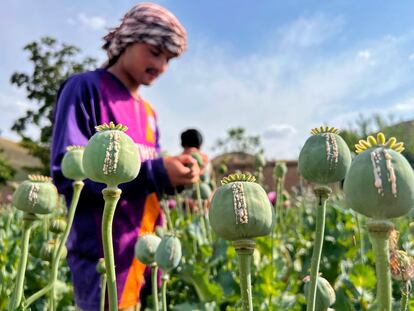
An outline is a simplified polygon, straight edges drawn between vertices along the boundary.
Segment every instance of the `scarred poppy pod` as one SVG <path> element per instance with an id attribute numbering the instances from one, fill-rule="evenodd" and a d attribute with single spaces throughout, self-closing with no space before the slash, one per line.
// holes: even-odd
<path id="1" fill-rule="evenodd" d="M 18 209 L 28 213 L 43 214 L 49 214 L 56 208 L 58 200 L 58 192 L 50 177 L 38 175 L 29 175 L 27 180 L 22 183 L 16 190 L 13 195 L 13 205 Z"/>
<path id="2" fill-rule="evenodd" d="M 82 163 L 84 150 L 85 148 L 81 146 L 67 146 L 67 151 L 63 157 L 61 166 L 63 175 L 67 178 L 72 180 L 79 181 L 83 180 L 86 178 Z"/>
<path id="3" fill-rule="evenodd" d="M 246 239 L 268 235 L 271 231 L 274 225 L 274 212 L 267 195 L 265 191 L 259 184 L 255 183 L 255 177 L 248 173 L 244 174 L 236 174 L 230 175 L 222 180 L 222 185 L 216 191 L 212 199 L 209 214 L 209 218 L 211 226 L 216 233 L 218 235 L 224 239 L 233 241 L 242 239 Z"/>
<path id="4" fill-rule="evenodd" d="M 165 272 L 167 272 L 177 267 L 181 259 L 182 253 L 181 244 L 180 240 L 176 237 L 172 235 L 165 235 L 162 239 L 155 253 L 155 260 L 158 266 Z"/>
<path id="5" fill-rule="evenodd" d="M 299 174 L 305 179 L 311 182 L 322 184 L 337 182 L 343 180 L 351 163 L 351 153 L 346 143 L 339 135 L 339 130 L 332 127 L 322 127 L 312 129 L 312 136 L 308 138 L 300 152 L 298 163 Z"/>
<path id="6" fill-rule="evenodd" d="M 409 212 L 414 203 L 414 176 L 413 169 L 405 158 L 399 153 L 404 150 L 403 143 L 396 143 L 396 139 L 393 137 L 386 142 L 383 134 L 379 133 L 376 140 L 373 136 L 369 136 L 367 140 L 361 140 L 356 146 L 356 152 L 359 153 L 354 159 L 345 179 L 344 190 L 346 197 L 347 205 L 357 212 L 374 219 L 381 220 L 402 216 Z"/>
<path id="7" fill-rule="evenodd" d="M 153 264 L 155 261 L 155 253 L 161 241 L 161 238 L 160 238 L 154 234 L 146 234 L 139 237 L 135 245 L 135 257 L 144 264 L 149 265 Z"/>
<path id="8" fill-rule="evenodd" d="M 90 179 L 97 182 L 104 183 L 110 187 L 116 187 L 122 183 L 128 182 L 136 178 L 138 174 L 141 165 L 139 153 L 137 146 L 128 135 L 124 133 L 128 128 L 120 124 L 115 126 L 112 122 L 109 124 L 104 124 L 96 127 L 97 133 L 92 136 L 87 145 L 84 151 L 83 160 L 83 165 L 86 176 Z"/>
<path id="9" fill-rule="evenodd" d="M 212 193 L 211 188 L 209 184 L 204 182 L 200 182 L 202 183 L 199 183 L 200 191 L 200 195 L 202 200 L 206 200 L 210 198 L 211 194 Z M 196 189 L 193 189 L 192 197 L 193 199 L 197 199 L 197 193 Z"/>
<path id="10" fill-rule="evenodd" d="M 324 278 L 320 276 L 318 278 L 316 293 L 316 296 L 315 311 L 323 311 L 328 310 L 329 307 L 334 304 L 336 299 L 336 295 L 334 290 L 328 281 Z M 304 287 L 305 295 L 308 296 L 309 284 L 310 284 L 309 280 L 309 276 L 304 279 L 305 283 Z"/>

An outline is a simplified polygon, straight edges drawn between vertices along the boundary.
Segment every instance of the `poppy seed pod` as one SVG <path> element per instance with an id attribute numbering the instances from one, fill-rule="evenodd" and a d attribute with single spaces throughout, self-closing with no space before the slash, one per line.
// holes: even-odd
<path id="1" fill-rule="evenodd" d="M 57 248 L 56 241 L 54 240 L 50 240 L 45 244 L 43 245 L 41 250 L 40 253 L 41 259 L 45 261 L 51 262 L 53 258 L 53 254 L 55 249 L 56 246 Z M 63 248 L 62 259 L 66 258 L 67 254 L 67 250 L 65 246 Z"/>
<path id="2" fill-rule="evenodd" d="M 41 214 L 49 214 L 56 208 L 58 200 L 58 192 L 50 177 L 38 175 L 29 175 L 27 180 L 22 183 L 16 190 L 13 195 L 13 205 L 18 209 L 28 213 Z"/>
<path id="3" fill-rule="evenodd" d="M 65 231 L 67 224 L 66 220 L 63 218 L 58 218 L 52 220 L 49 226 L 49 229 L 52 233 L 59 234 L 63 233 Z"/>
<path id="4" fill-rule="evenodd" d="M 172 235 L 165 235 L 162 239 L 155 253 L 155 260 L 157 264 L 163 271 L 167 273 L 178 266 L 181 259 L 182 253 L 181 244 L 180 240 L 176 237 Z"/>
<path id="5" fill-rule="evenodd" d="M 311 129 L 312 136 L 308 138 L 300 152 L 298 163 L 299 174 L 305 179 L 311 182 L 322 184 L 337 182 L 343 180 L 351 163 L 351 153 L 346 143 L 339 135 L 339 130 L 332 127 L 322 127 Z"/>
<path id="6" fill-rule="evenodd" d="M 221 163 L 218 169 L 219 173 L 223 175 L 226 174 L 227 174 L 228 170 L 228 169 L 227 165 L 223 163 L 222 165 Z"/>
<path id="7" fill-rule="evenodd" d="M 324 278 L 320 276 L 319 275 L 317 284 L 316 296 L 315 311 L 323 311 L 328 310 L 329 307 L 334 304 L 336 299 L 336 295 L 334 290 L 328 281 Z M 308 276 L 305 280 L 305 281 L 304 289 L 306 297 L 308 295 L 309 285 L 309 278 Z"/>
<path id="8" fill-rule="evenodd" d="M 63 157 L 61 166 L 63 175 L 67 178 L 73 180 L 78 181 L 83 180 L 86 178 L 82 163 L 83 159 L 84 147 L 80 146 L 67 146 L 67 151 Z"/>
<path id="9" fill-rule="evenodd" d="M 116 127 L 111 121 L 110 124 L 104 124 L 96 127 L 97 131 L 90 139 L 84 151 L 83 160 L 83 165 L 86 176 L 93 181 L 103 183 L 111 187 L 116 187 L 122 183 L 128 182 L 136 178 L 138 174 L 141 165 L 139 153 L 137 146 L 128 135 L 124 133 L 128 128 L 120 124 L 116 125 Z"/>
<path id="10" fill-rule="evenodd" d="M 263 152 L 259 152 L 255 155 L 255 159 L 254 160 L 255 164 L 254 164 L 256 168 L 261 167 L 262 167 L 262 168 L 266 166 L 266 160 Z"/>
<path id="11" fill-rule="evenodd" d="M 204 165 L 203 160 L 199 152 L 192 152 L 191 155 L 197 162 L 198 165 L 201 169 Z"/>
<path id="12" fill-rule="evenodd" d="M 216 233 L 218 235 L 224 239 L 233 241 L 243 239 L 247 239 L 270 234 L 274 224 L 274 211 L 272 207 L 265 191 L 259 184 L 255 183 L 255 177 L 248 173 L 244 174 L 236 174 L 230 175 L 222 180 L 222 186 L 217 189 L 212 199 L 209 214 L 209 218 L 211 226 Z"/>
<path id="13" fill-rule="evenodd" d="M 202 183 L 199 183 L 200 191 L 200 195 L 202 200 L 206 200 L 210 198 L 212 192 L 211 189 L 210 185 L 204 182 L 200 182 Z M 193 189 L 192 196 L 193 199 L 197 199 L 197 193 L 196 189 Z"/>
<path id="14" fill-rule="evenodd" d="M 96 271 L 100 274 L 104 274 L 106 273 L 105 262 L 104 258 L 100 258 L 96 266 Z"/>
<path id="15" fill-rule="evenodd" d="M 369 136 L 367 140 L 361 140 L 356 146 L 356 152 L 359 153 L 354 159 L 345 179 L 344 190 L 348 206 L 357 212 L 374 219 L 381 220 L 402 216 L 409 212 L 414 204 L 414 175 L 413 170 L 408 161 L 399 153 L 404 150 L 403 143 L 397 143 L 394 137 L 390 138 L 386 143 L 383 133 L 379 133 L 376 140 L 373 136 Z"/>
<path id="16" fill-rule="evenodd" d="M 277 162 L 274 168 L 274 170 L 273 172 L 275 177 L 278 178 L 282 178 L 286 175 L 287 171 L 287 166 L 285 162 Z"/>
<path id="17" fill-rule="evenodd" d="M 146 234 L 139 237 L 135 245 L 135 257 L 144 264 L 149 265 L 150 265 L 154 264 L 155 260 L 155 253 L 161 241 L 159 237 L 154 234 Z"/>

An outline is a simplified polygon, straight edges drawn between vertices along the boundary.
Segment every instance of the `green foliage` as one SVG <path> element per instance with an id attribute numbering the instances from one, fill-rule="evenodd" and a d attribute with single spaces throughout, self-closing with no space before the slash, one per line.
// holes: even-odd
<path id="1" fill-rule="evenodd" d="M 23 139 L 22 146 L 28 149 L 30 153 L 41 160 L 42 166 L 34 169 L 37 173 L 48 174 L 49 160 L 49 147 L 52 131 L 52 121 L 54 104 L 60 85 L 71 75 L 75 73 L 91 69 L 96 66 L 96 60 L 90 57 L 79 59 L 80 49 L 75 46 L 62 43 L 60 45 L 56 39 L 49 37 L 42 37 L 40 40 L 31 42 L 24 47 L 24 51 L 29 52 L 29 59 L 33 68 L 30 73 L 18 72 L 13 73 L 10 80 L 11 84 L 24 89 L 28 100 L 32 103 L 32 108 L 26 111 L 24 116 L 17 119 L 12 126 L 12 130 L 16 131 Z M 32 138 L 25 134 L 29 126 L 39 128 L 40 130 L 40 137 L 36 138 Z"/>
<path id="2" fill-rule="evenodd" d="M 241 309 L 238 256 L 231 242 L 226 241 L 209 232 L 205 208 L 196 207 L 191 204 L 191 190 L 184 193 L 176 196 L 179 200 L 176 208 L 168 210 L 174 233 L 179 237 L 182 244 L 182 259 L 178 267 L 171 271 L 171 277 L 167 290 L 168 310 L 233 311 Z M 309 274 L 314 236 L 316 199 L 311 189 L 299 187 L 294 189 L 289 198 L 290 205 L 280 201 L 281 210 L 280 221 L 275 229 L 273 248 L 270 236 L 258 238 L 252 262 L 253 310 L 278 310 L 301 311 L 305 308 L 304 284 L 303 278 Z M 325 236 L 320 268 L 322 275 L 334 287 L 336 294 L 336 301 L 332 308 L 338 311 L 371 310 L 375 307 L 375 291 L 376 281 L 374 260 L 364 223 L 365 217 L 357 218 L 353 211 L 346 207 L 343 192 L 337 189 L 331 196 L 327 204 Z M 0 310 L 5 309 L 13 288 L 19 256 L 21 233 L 21 213 L 9 207 L 0 209 Z M 51 238 L 45 218 L 37 224 L 33 231 L 25 283 L 25 299 L 46 284 L 49 276 L 49 264 L 39 259 L 39 252 L 43 244 Z M 59 279 L 61 288 L 58 310 L 73 310 L 73 295 L 67 266 L 63 263 L 60 269 Z M 401 244 L 408 254 L 414 252 L 414 225 L 410 225 L 408 217 L 397 220 L 395 227 L 399 228 Z M 47 306 L 47 299 L 43 298 L 29 307 L 33 310 L 44 310 Z M 400 284 L 394 280 L 393 297 L 398 305 L 401 295 Z M 152 297 L 146 297 L 144 304 L 147 311 L 151 310 Z"/>
<path id="3" fill-rule="evenodd" d="M 7 181 L 11 180 L 14 176 L 16 172 L 15 169 L 12 168 L 3 154 L 3 152 L 0 148 L 0 185 L 2 185 L 6 184 Z"/>
<path id="4" fill-rule="evenodd" d="M 20 259 L 20 254 L 22 227 L 22 213 L 9 205 L 4 205 L 0 207 L 0 310 L 7 310 L 7 305 L 14 289 L 18 263 Z M 47 229 L 47 223 L 48 217 L 41 220 L 37 221 L 31 235 L 29 253 L 28 263 L 25 276 L 24 295 L 23 301 L 46 285 L 49 279 L 49 274 L 50 268 L 49 263 L 40 259 L 40 250 L 44 244 L 52 237 Z M 73 310 L 73 289 L 70 280 L 69 269 L 64 261 L 62 261 L 59 274 L 59 280 L 55 288 L 55 291 L 59 300 L 57 307 L 58 310 Z M 32 311 L 39 311 L 48 309 L 46 299 L 42 298 L 30 306 Z"/>
<path id="5" fill-rule="evenodd" d="M 219 153 L 237 152 L 255 154 L 262 149 L 261 145 L 260 136 L 247 135 L 245 129 L 241 127 L 232 128 L 228 129 L 226 138 L 216 140 L 216 146 L 212 149 L 221 151 Z"/>

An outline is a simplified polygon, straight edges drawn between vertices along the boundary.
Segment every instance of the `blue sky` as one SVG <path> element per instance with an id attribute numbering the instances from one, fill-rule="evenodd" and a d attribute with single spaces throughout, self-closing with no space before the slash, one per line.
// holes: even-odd
<path id="1" fill-rule="evenodd" d="M 157 2 L 171 10 L 182 22 L 189 34 L 188 51 L 179 58 L 171 62 L 169 70 L 151 87 L 141 89 L 141 94 L 151 102 L 158 112 L 162 147 L 172 154 L 179 152 L 179 133 L 186 128 L 195 127 L 202 131 L 206 142 L 204 148 L 208 153 L 217 139 L 225 136 L 228 128 L 243 126 L 249 134 L 260 135 L 268 159 L 293 159 L 297 156 L 311 128 L 325 124 L 342 128 L 348 128 L 360 114 L 368 117 L 374 113 L 393 114 L 396 120 L 410 120 L 414 114 L 414 2 L 410 1 L 272 1 L 212 0 L 208 1 L 164 0 Z M 3 136 L 16 139 L 10 128 L 14 120 L 33 104 L 26 100 L 24 92 L 9 84 L 9 79 L 14 71 L 30 71 L 27 55 L 22 49 L 25 44 L 46 35 L 52 36 L 63 42 L 80 47 L 84 56 L 92 56 L 104 61 L 105 55 L 101 49 L 101 39 L 109 27 L 115 26 L 124 13 L 137 2 L 122 0 L 113 1 L 49 0 L 34 1 L 2 0 L 0 4 L 0 39 L 3 44 L 0 59 L 0 127 Z"/>

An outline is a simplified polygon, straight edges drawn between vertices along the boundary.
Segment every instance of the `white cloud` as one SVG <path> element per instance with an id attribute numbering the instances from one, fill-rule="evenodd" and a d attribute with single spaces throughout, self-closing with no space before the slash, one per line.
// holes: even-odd
<path id="1" fill-rule="evenodd" d="M 414 53 L 413 53 L 409 55 L 408 58 L 410 61 L 414 61 Z"/>
<path id="2" fill-rule="evenodd" d="M 95 16 L 87 16 L 87 15 L 83 13 L 79 13 L 77 16 L 76 20 L 82 25 L 93 30 L 99 30 L 104 29 L 107 23 L 105 19 L 101 17 Z M 77 22 L 72 19 L 67 20 L 71 24 L 77 24 L 75 23 Z"/>
<path id="3" fill-rule="evenodd" d="M 390 40 L 385 38 L 379 40 L 360 43 L 333 55 L 295 57 L 282 52 L 266 53 L 261 52 L 242 58 L 235 58 L 211 44 L 205 43 L 193 43 L 191 52 L 183 56 L 178 62 L 173 61 L 169 72 L 154 86 L 145 90 L 143 95 L 153 103 L 158 111 L 161 131 L 161 145 L 172 153 L 180 152 L 178 135 L 182 129 L 195 126 L 201 130 L 205 137 L 205 150 L 212 146 L 217 139 L 225 136 L 228 128 L 239 126 L 243 126 L 250 135 L 257 135 L 261 133 L 286 134 L 278 139 L 276 144 L 268 139 L 263 140 L 267 158 L 290 159 L 297 157 L 301 147 L 309 135 L 311 128 L 325 124 L 342 128 L 346 128 L 360 113 L 372 113 L 389 105 L 388 97 L 413 79 L 410 68 L 402 65 L 406 59 L 406 40 Z M 368 51 L 375 51 L 377 59 L 375 65 L 355 57 L 361 50 L 360 45 L 366 46 Z M 287 124 L 286 129 L 273 127 L 279 124 Z"/>
<path id="4" fill-rule="evenodd" d="M 339 16 L 327 16 L 323 14 L 318 14 L 311 17 L 301 17 L 286 26 L 281 28 L 279 32 L 281 36 L 280 41 L 283 46 L 309 47 L 314 45 L 318 45 L 341 32 L 344 22 L 343 18 Z"/>
<path id="5" fill-rule="evenodd" d="M 357 56 L 362 59 L 369 60 L 371 57 L 371 52 L 368 50 L 361 50 L 363 51 L 358 51 L 358 52 Z"/>
<path id="6" fill-rule="evenodd" d="M 288 124 L 273 124 L 267 128 L 263 133 L 263 137 L 266 139 L 285 139 L 292 135 L 292 134 L 296 133 L 296 129 L 292 126 Z"/>
<path id="7" fill-rule="evenodd" d="M 394 109 L 398 111 L 403 112 L 413 111 L 414 109 L 414 97 L 412 97 L 398 102 L 393 105 L 392 105 Z"/>

